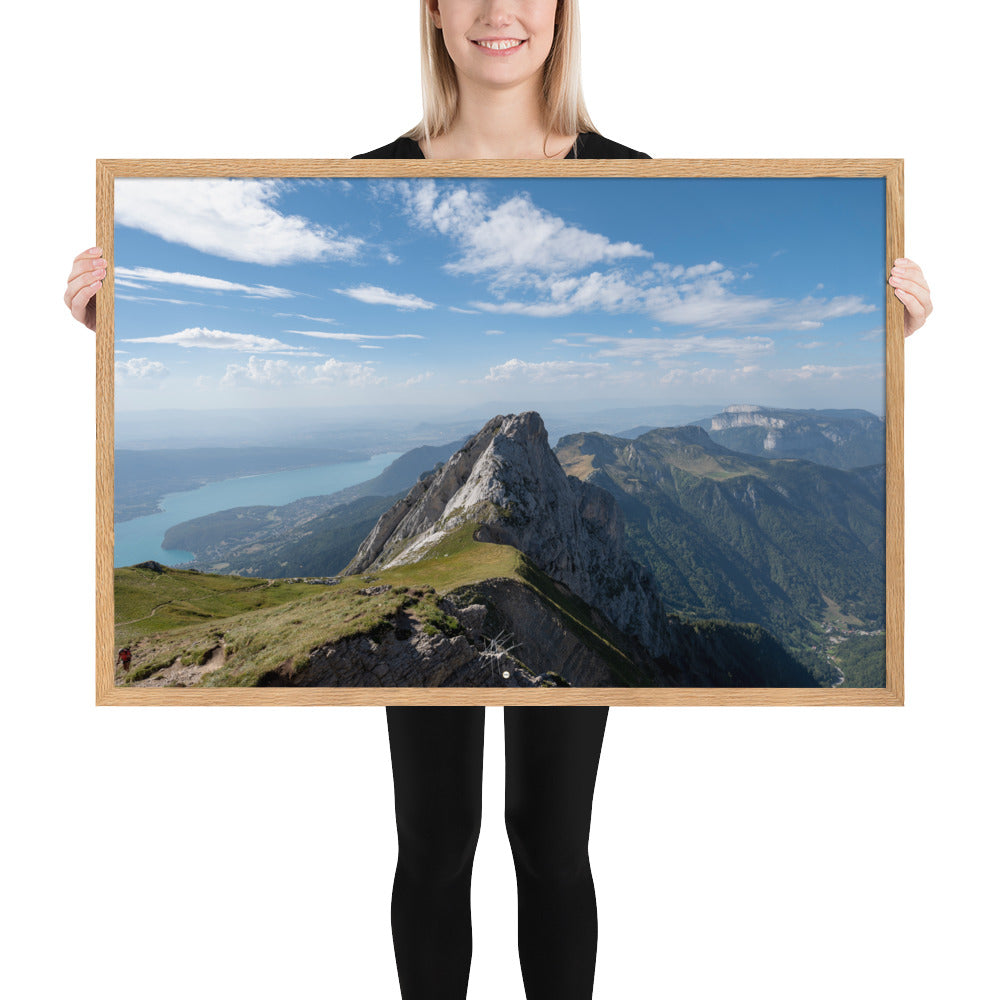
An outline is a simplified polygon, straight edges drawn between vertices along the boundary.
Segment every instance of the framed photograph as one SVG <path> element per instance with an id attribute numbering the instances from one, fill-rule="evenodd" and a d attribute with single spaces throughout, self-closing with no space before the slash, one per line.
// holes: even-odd
<path id="1" fill-rule="evenodd" d="M 903 309 L 886 280 L 894 259 L 903 255 L 902 160 L 659 160 L 566 161 L 274 160 L 98 160 L 98 240 L 110 269 L 98 297 L 97 696 L 98 704 L 867 704 L 903 704 Z"/>

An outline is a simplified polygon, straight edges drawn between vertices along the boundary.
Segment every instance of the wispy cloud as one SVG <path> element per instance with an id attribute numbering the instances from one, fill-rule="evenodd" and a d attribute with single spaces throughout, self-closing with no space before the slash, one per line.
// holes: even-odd
<path id="1" fill-rule="evenodd" d="M 115 271 L 115 280 L 122 276 L 133 279 L 138 279 L 147 283 L 180 285 L 212 291 L 237 292 L 253 298 L 287 298 L 295 296 L 300 293 L 274 286 L 260 284 L 248 285 L 217 278 L 181 272 L 168 272 L 146 267 L 128 268 L 118 267 Z M 146 287 L 144 284 L 132 287 Z"/>
<path id="2" fill-rule="evenodd" d="M 119 384 L 128 383 L 132 385 L 158 383 L 170 373 L 163 363 L 142 357 L 143 358 L 132 358 L 122 361 L 115 360 L 115 382 Z"/>
<path id="3" fill-rule="evenodd" d="M 867 363 L 869 364 L 843 365 L 807 364 L 797 368 L 777 369 L 768 373 L 770 378 L 780 381 L 830 380 L 834 381 L 868 379 L 873 380 L 884 380 L 885 368 L 881 363 Z"/>
<path id="4" fill-rule="evenodd" d="M 531 302 L 503 301 L 498 302 L 476 301 L 470 304 L 485 312 L 543 317 L 555 317 L 597 309 L 609 312 L 633 311 L 641 307 L 641 290 L 634 285 L 627 276 L 618 271 L 606 272 L 594 272 L 584 276 L 570 276 L 549 281 L 543 286 L 550 298 Z"/>
<path id="5" fill-rule="evenodd" d="M 382 335 L 302 330 L 288 330 L 284 332 L 315 338 L 355 342 L 371 340 L 424 339 L 423 335 L 413 334 L 404 334 Z"/>
<path id="6" fill-rule="evenodd" d="M 199 251 L 227 259 L 266 265 L 276 265 L 331 259 L 349 260 L 357 258 L 365 243 L 356 237 L 341 236 L 333 229 L 300 216 L 283 214 L 277 206 L 288 184 L 280 180 L 208 178 L 125 178 L 115 182 L 115 219 L 117 223 L 148 232 L 170 242 L 186 245 Z"/>
<path id="7" fill-rule="evenodd" d="M 229 364 L 221 380 L 221 385 L 229 387 L 277 387 L 301 385 L 342 385 L 356 387 L 378 384 L 386 381 L 370 364 L 338 361 L 332 358 L 319 365 L 305 365 L 277 359 L 260 359 L 252 355 L 245 364 Z"/>
<path id="8" fill-rule="evenodd" d="M 338 320 L 326 317 L 317 317 L 304 314 L 281 312 L 273 313 L 273 317 L 288 318 L 298 318 L 305 319 L 311 322 L 317 322 L 333 324 L 340 324 Z"/>
<path id="9" fill-rule="evenodd" d="M 514 358 L 500 365 L 492 366 L 482 381 L 491 382 L 507 382 L 517 379 L 522 379 L 533 382 L 553 382 L 594 378 L 607 372 L 610 367 L 608 363 L 600 363 L 565 361 L 527 362 Z"/>
<path id="10" fill-rule="evenodd" d="M 700 385 L 727 382 L 732 383 L 744 380 L 761 372 L 760 366 L 754 365 L 746 365 L 732 369 L 725 369 L 704 367 L 698 368 L 673 368 L 663 373 L 659 380 L 662 384 L 675 385 L 691 384 Z"/>
<path id="11" fill-rule="evenodd" d="M 155 302 L 178 305 L 204 305 L 201 303 L 197 303 L 193 301 L 151 296 L 141 296 L 125 294 L 116 291 L 115 298 L 118 300 L 142 302 Z"/>
<path id="12" fill-rule="evenodd" d="M 434 373 L 433 371 L 427 371 L 422 373 L 413 375 L 403 382 L 403 386 L 409 386 L 414 385 L 433 377 Z"/>
<path id="13" fill-rule="evenodd" d="M 404 311 L 435 308 L 435 304 L 412 294 L 404 294 L 392 292 L 382 287 L 371 285 L 361 285 L 346 289 L 331 289 L 336 292 L 367 304 L 391 306 Z"/>
<path id="14" fill-rule="evenodd" d="M 262 353 L 302 353 L 299 349 L 273 338 L 262 337 L 254 334 L 239 333 L 195 327 L 164 335 L 138 338 L 123 338 L 123 342 L 170 344 L 186 348 L 197 348 Z M 322 356 L 316 354 L 306 356 Z"/>
<path id="15" fill-rule="evenodd" d="M 657 362 L 667 362 L 677 358 L 702 354 L 722 355 L 742 358 L 760 356 L 774 351 L 775 344 L 771 338 L 759 336 L 738 337 L 697 335 L 669 338 L 614 337 L 589 335 L 584 338 L 583 343 L 594 348 L 594 357 L 615 357 L 629 359 L 641 359 Z"/>
<path id="16" fill-rule="evenodd" d="M 533 301 L 475 301 L 470 304 L 485 312 L 543 317 L 556 317 L 597 310 L 609 313 L 645 313 L 658 322 L 707 328 L 804 331 L 821 327 L 825 321 L 874 311 L 876 307 L 855 294 L 824 299 L 808 295 L 798 300 L 764 297 L 737 293 L 728 286 L 734 281 L 734 273 L 716 261 L 686 267 L 657 263 L 638 275 L 619 269 L 582 275 L 570 275 L 536 282 L 541 297 Z"/>

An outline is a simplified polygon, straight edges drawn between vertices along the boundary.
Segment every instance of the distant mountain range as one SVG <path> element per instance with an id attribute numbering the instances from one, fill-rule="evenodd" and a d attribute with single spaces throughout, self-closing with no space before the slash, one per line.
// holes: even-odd
<path id="1" fill-rule="evenodd" d="M 709 418 L 693 421 L 692 425 L 704 428 L 713 441 L 735 451 L 767 458 L 798 458 L 843 469 L 872 465 L 882 465 L 885 461 L 885 420 L 866 411 L 855 409 L 797 410 L 771 408 L 750 404 L 736 404 Z"/>

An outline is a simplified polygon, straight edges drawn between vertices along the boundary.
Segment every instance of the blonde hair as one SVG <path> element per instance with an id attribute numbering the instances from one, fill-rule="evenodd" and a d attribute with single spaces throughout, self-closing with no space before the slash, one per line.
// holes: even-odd
<path id="1" fill-rule="evenodd" d="M 542 91 L 546 134 L 568 135 L 580 132 L 598 133 L 591 120 L 583 99 L 581 77 L 581 38 L 578 0 L 558 0 L 552 47 L 543 67 Z M 459 96 L 457 76 L 454 64 L 444 42 L 443 33 L 435 24 L 426 0 L 419 0 L 421 8 L 420 34 L 423 119 L 403 135 L 416 141 L 433 139 L 447 133 L 457 117 Z"/>

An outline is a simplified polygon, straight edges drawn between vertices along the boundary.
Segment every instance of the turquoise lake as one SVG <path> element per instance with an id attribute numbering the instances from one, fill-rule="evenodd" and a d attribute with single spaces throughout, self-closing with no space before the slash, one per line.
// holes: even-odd
<path id="1" fill-rule="evenodd" d="M 211 483 L 197 489 L 166 495 L 161 502 L 162 512 L 115 524 L 114 567 L 127 566 L 153 559 L 166 565 L 176 565 L 191 560 L 194 556 L 189 552 L 164 550 L 161 545 L 165 532 L 172 526 L 187 520 L 234 507 L 285 504 L 301 498 L 332 493 L 375 477 L 402 453 L 383 453 L 364 461 L 321 466 L 229 479 Z"/>

